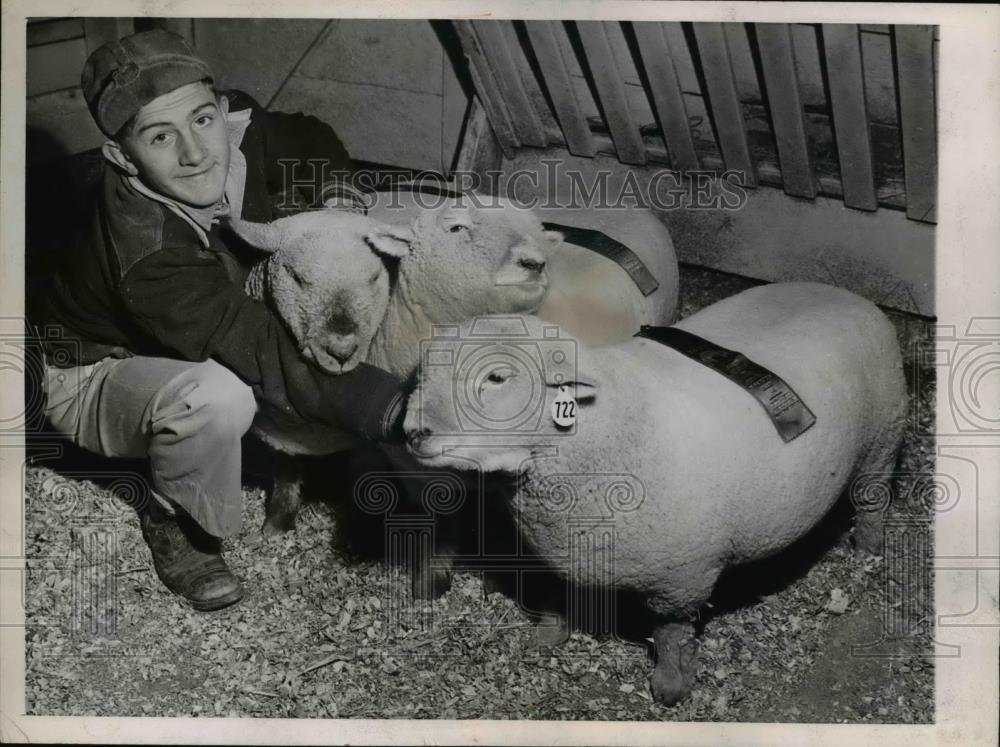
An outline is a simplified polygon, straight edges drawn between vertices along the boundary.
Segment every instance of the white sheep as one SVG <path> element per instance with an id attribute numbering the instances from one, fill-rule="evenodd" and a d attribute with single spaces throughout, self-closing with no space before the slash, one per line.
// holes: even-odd
<path id="1" fill-rule="evenodd" d="M 602 344 L 626 339 L 637 332 L 642 325 L 666 325 L 675 321 L 678 309 L 678 263 L 669 232 L 650 210 L 636 207 L 589 209 L 544 206 L 531 211 L 541 221 L 601 232 L 628 248 L 643 263 L 658 286 L 647 296 L 620 264 L 599 253 L 575 244 L 568 240 L 546 247 L 546 260 L 550 273 L 550 284 L 536 315 L 559 326 L 587 344 Z M 368 214 L 387 223 L 407 224 L 423 211 L 440 209 L 450 205 L 481 204 L 486 211 L 495 203 L 510 211 L 514 203 L 504 199 L 472 193 L 451 197 L 415 192 L 402 191 L 393 193 L 376 193 Z"/>
<path id="2" fill-rule="evenodd" d="M 782 283 L 751 289 L 708 307 L 675 326 L 741 353 L 784 379 L 817 417 L 814 425 L 786 444 L 757 400 L 726 377 L 657 342 L 639 338 L 601 348 L 576 344 L 576 361 L 556 353 L 566 336 L 535 317 L 491 317 L 462 324 L 460 339 L 441 339 L 428 348 L 404 423 L 412 451 L 424 466 L 477 469 L 519 477 L 511 500 L 516 521 L 530 547 L 576 583 L 606 585 L 641 593 L 651 613 L 657 660 L 651 688 L 658 701 L 672 703 L 688 693 L 694 672 L 696 646 L 692 621 L 724 569 L 776 554 L 816 525 L 856 476 L 888 472 L 899 447 L 907 401 L 901 359 L 893 326 L 873 304 L 845 290 L 816 283 Z M 580 544 L 578 534 L 588 523 L 602 520 L 614 527 L 613 557 L 603 565 L 594 545 Z M 575 392 L 578 409 L 575 427 L 556 426 L 549 414 L 560 384 Z M 574 545 L 587 548 L 579 564 L 566 563 Z M 507 429 L 519 412 L 521 427 Z M 874 521 L 876 513 L 858 514 Z"/>
<path id="3" fill-rule="evenodd" d="M 434 325 L 457 321 L 477 314 L 531 312 L 538 308 L 549 282 L 544 250 L 561 242 L 559 232 L 545 231 L 533 213 L 513 208 L 481 210 L 450 205 L 415 215 L 408 225 L 387 225 L 371 218 L 327 210 L 286 217 L 266 225 L 233 220 L 232 229 L 250 245 L 273 252 L 267 271 L 270 287 L 267 299 L 286 322 L 307 358 L 334 374 L 342 373 L 362 360 L 406 378 L 416 367 L 421 340 L 429 337 Z M 278 452 L 291 455 L 332 454 L 358 445 L 358 439 L 348 433 L 302 421 L 263 405 L 254 423 L 253 432 Z M 263 530 L 269 534 L 292 528 L 300 500 L 301 478 L 294 466 L 280 460 Z M 389 282 L 368 268 L 375 255 L 398 258 L 391 293 L 383 293 Z M 345 332 L 353 330 L 350 342 L 358 347 L 347 359 L 324 351 L 341 344 Z M 352 319 L 352 307 L 356 303 L 364 318 Z M 274 279 L 292 279 L 279 292 Z M 397 462 L 410 463 L 404 451 L 395 455 Z M 350 262 L 363 269 L 360 275 Z M 366 293 L 373 297 L 359 302 Z"/>
<path id="4" fill-rule="evenodd" d="M 230 226 L 245 241 L 269 256 L 252 267 L 244 288 L 248 295 L 266 303 L 277 312 L 297 344 L 303 358 L 333 374 L 346 373 L 365 360 L 372 340 L 385 314 L 389 299 L 389 273 L 381 255 L 397 258 L 408 252 L 408 246 L 391 242 L 373 242 L 370 238 L 391 229 L 366 216 L 339 210 L 318 210 L 281 218 L 269 224 L 260 224 L 234 219 Z"/>

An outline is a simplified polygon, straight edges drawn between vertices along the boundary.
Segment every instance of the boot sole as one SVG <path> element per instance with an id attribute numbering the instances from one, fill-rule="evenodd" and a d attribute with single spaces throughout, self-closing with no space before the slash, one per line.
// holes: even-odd
<path id="1" fill-rule="evenodd" d="M 192 608 L 198 611 L 215 611 L 232 605 L 238 602 L 243 598 L 244 594 L 242 589 L 237 588 L 236 590 L 224 596 L 209 600 L 199 601 L 195 601 L 183 597 Z"/>

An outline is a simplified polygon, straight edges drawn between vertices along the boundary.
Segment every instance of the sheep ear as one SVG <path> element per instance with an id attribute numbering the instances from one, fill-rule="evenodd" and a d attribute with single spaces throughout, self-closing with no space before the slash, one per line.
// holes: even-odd
<path id="1" fill-rule="evenodd" d="M 229 222 L 229 226 L 243 241 L 257 249 L 269 253 L 273 253 L 279 250 L 284 242 L 284 232 L 279 220 L 271 223 L 258 223 L 232 218 Z"/>
<path id="2" fill-rule="evenodd" d="M 382 255 L 397 258 L 405 257 L 411 253 L 414 235 L 410 227 L 383 225 L 364 236 L 365 240 L 373 250 Z"/>

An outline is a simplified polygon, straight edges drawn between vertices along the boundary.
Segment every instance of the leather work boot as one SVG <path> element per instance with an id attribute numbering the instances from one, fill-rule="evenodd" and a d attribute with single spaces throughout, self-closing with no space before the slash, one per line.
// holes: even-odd
<path id="1" fill-rule="evenodd" d="M 221 543 L 196 526 L 193 520 L 179 512 L 177 516 L 171 516 L 154 501 L 141 517 L 142 534 L 151 552 L 157 575 L 167 588 L 186 599 L 194 609 L 201 611 L 217 610 L 233 604 L 242 598 L 244 592 L 240 581 L 228 568 L 221 555 Z"/>

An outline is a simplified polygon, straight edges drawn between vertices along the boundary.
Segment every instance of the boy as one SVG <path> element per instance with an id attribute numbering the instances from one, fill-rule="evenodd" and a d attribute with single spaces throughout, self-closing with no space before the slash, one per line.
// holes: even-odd
<path id="1" fill-rule="evenodd" d="M 47 417 L 51 425 L 86 449 L 109 457 L 149 457 L 154 500 L 140 510 L 141 528 L 161 581 L 199 610 L 219 609 L 240 600 L 244 589 L 222 559 L 219 539 L 239 530 L 241 499 L 241 438 L 251 425 L 259 399 L 270 401 L 301 417 L 347 429 L 374 441 L 400 437 L 403 397 L 400 382 L 385 371 L 366 365 L 334 378 L 305 362 L 276 316 L 241 290 L 247 271 L 224 225 L 228 214 L 255 221 L 270 221 L 276 193 L 288 196 L 293 186 L 304 187 L 311 205 L 352 204 L 359 196 L 330 175 L 350 168 L 349 156 L 331 129 L 313 117 L 265 112 L 244 94 L 217 95 L 211 71 L 179 35 L 153 29 L 102 46 L 87 59 L 82 76 L 83 92 L 95 121 L 108 139 L 101 148 L 106 162 L 92 219 L 57 271 L 45 302 L 45 323 L 57 326 L 65 342 L 46 344 Z"/>

